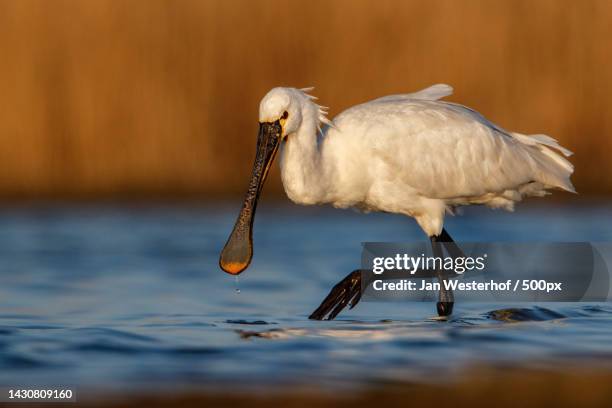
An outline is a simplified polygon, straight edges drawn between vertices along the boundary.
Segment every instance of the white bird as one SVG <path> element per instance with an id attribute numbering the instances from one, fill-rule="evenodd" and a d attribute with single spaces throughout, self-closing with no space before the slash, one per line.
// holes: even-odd
<path id="1" fill-rule="evenodd" d="M 306 205 L 330 204 L 336 207 L 403 214 L 413 218 L 430 238 L 436 252 L 435 242 L 443 242 L 448 251 L 457 254 L 459 250 L 443 227 L 445 213 L 452 213 L 455 207 L 476 204 L 512 210 L 515 203 L 528 196 L 544 196 L 550 188 L 576 192 L 570 179 L 574 166 L 564 157 L 573 154 L 547 135 L 525 135 L 507 131 L 486 119 L 478 112 L 462 105 L 439 100 L 452 94 L 452 88 L 444 84 L 438 84 L 415 93 L 386 96 L 349 108 L 330 121 L 326 116 L 326 109 L 316 104 L 316 98 L 307 94 L 312 88 L 302 89 L 279 87 L 268 92 L 261 101 L 259 111 L 260 128 L 253 174 L 241 212 L 220 258 L 220 267 L 230 274 L 238 274 L 248 267 L 252 257 L 252 225 L 258 197 L 271 164 L 279 147 L 281 151 L 280 166 L 283 185 L 288 196 L 294 203 Z M 311 317 L 322 318 L 329 312 L 332 319 L 352 298 L 352 307 L 359 299 L 356 287 L 357 278 L 354 272 L 337 285 L 320 307 Z M 452 310 L 452 294 L 441 294 L 437 309 L 440 315 L 449 315 Z"/>

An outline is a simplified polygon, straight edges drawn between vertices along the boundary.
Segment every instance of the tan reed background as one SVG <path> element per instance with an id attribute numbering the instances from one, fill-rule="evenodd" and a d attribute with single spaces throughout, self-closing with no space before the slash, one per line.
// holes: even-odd
<path id="1" fill-rule="evenodd" d="M 528 0 L 468 0 L 394 1 L 330 0 L 326 1 L 260 0 L 193 1 L 181 0 L 0 0 L 0 194 L 1 198 L 212 197 L 239 193 L 245 188 L 254 150 L 259 99 L 273 86 L 317 86 L 314 92 L 334 115 L 350 105 L 385 94 L 413 91 L 440 81 L 454 85 L 456 92 L 452 99 L 470 105 L 505 128 L 526 133 L 547 133 L 575 151 L 576 185 L 581 193 L 604 194 L 612 192 L 612 103 L 612 1 Z M 267 192 L 280 192 L 278 169 Z"/>

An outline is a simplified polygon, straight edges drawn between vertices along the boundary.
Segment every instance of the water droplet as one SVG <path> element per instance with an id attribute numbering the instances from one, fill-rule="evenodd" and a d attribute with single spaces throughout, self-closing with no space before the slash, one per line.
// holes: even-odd
<path id="1" fill-rule="evenodd" d="M 238 285 L 239 285 L 239 277 L 237 276 L 235 276 L 235 292 L 236 294 L 240 294 L 240 289 Z"/>

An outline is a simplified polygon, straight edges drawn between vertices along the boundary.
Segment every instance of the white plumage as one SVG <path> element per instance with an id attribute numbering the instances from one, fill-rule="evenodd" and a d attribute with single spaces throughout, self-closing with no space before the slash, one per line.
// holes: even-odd
<path id="1" fill-rule="evenodd" d="M 489 121 L 476 111 L 459 104 L 438 100 L 453 93 L 451 86 L 439 84 L 412 94 L 386 96 L 349 108 L 330 121 L 326 119 L 325 112 L 306 91 L 293 88 L 274 88 L 262 99 L 260 107 L 260 122 L 271 122 L 279 119 L 286 111 L 288 115 L 283 127 L 283 142 L 281 146 L 281 172 L 284 188 L 289 198 L 299 204 L 329 204 L 343 208 L 352 207 L 367 211 L 380 211 L 404 214 L 415 219 L 428 236 L 439 235 L 443 227 L 444 214 L 457 206 L 479 204 L 512 210 L 515 203 L 527 196 L 544 196 L 547 189 L 560 189 L 575 192 L 570 179 L 574 166 L 561 155 L 570 156 L 571 152 L 559 145 L 553 138 L 543 135 L 524 135 L 507 131 Z"/>

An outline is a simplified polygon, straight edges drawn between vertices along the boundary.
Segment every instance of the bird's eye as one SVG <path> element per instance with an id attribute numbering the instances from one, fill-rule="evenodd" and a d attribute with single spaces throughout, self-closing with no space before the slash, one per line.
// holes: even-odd
<path id="1" fill-rule="evenodd" d="M 285 110 L 281 118 L 282 119 L 287 119 L 288 117 L 288 112 L 286 111 Z"/>

